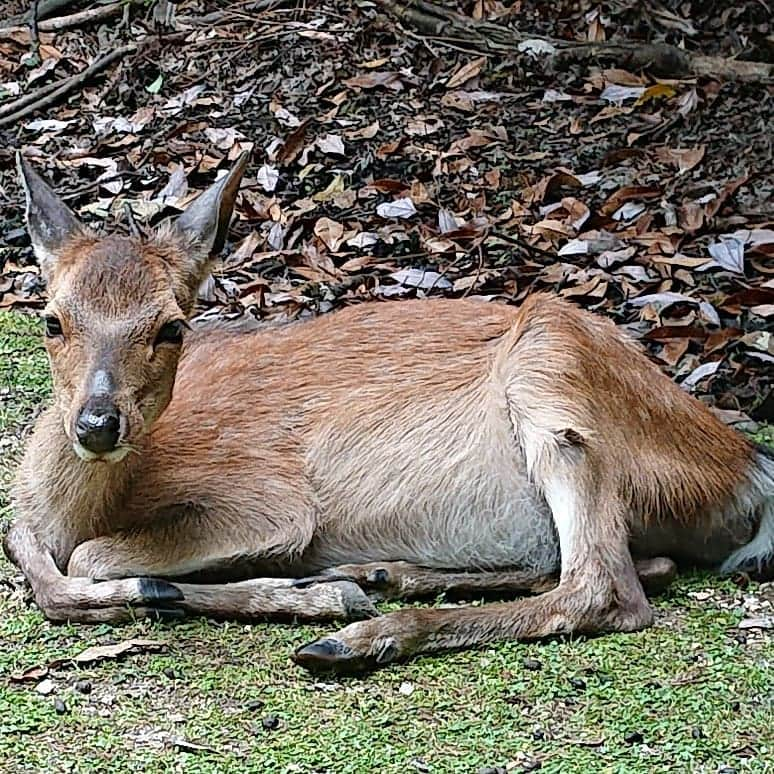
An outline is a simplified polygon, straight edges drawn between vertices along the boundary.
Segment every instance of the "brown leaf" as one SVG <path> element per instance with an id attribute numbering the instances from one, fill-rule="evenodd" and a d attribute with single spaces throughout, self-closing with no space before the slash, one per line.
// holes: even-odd
<path id="1" fill-rule="evenodd" d="M 33 682 L 37 682 L 48 675 L 49 671 L 49 666 L 34 666 L 19 672 L 12 673 L 9 678 L 11 682 L 16 683 Z"/>
<path id="2" fill-rule="evenodd" d="M 380 122 L 377 120 L 366 126 L 356 130 L 351 130 L 344 132 L 344 136 L 349 140 L 370 139 L 374 137 L 379 132 L 380 126 Z"/>
<path id="3" fill-rule="evenodd" d="M 386 178 L 381 178 L 373 181 L 367 188 L 376 190 L 377 192 L 384 193 L 401 193 L 408 190 L 410 188 L 406 184 L 398 180 Z"/>
<path id="4" fill-rule="evenodd" d="M 436 133 L 445 126 L 444 121 L 437 116 L 418 116 L 418 117 L 407 120 L 405 132 L 410 136 L 424 137 L 432 135 Z"/>
<path id="5" fill-rule="evenodd" d="M 696 202 L 687 202 L 678 209 L 678 223 L 680 227 L 690 234 L 694 233 L 704 226 L 704 208 Z"/>
<path id="6" fill-rule="evenodd" d="M 570 298 L 577 297 L 586 297 L 598 299 L 604 298 L 607 292 L 608 283 L 602 280 L 602 277 L 594 277 L 589 280 L 578 285 L 565 288 L 560 291 L 560 295 Z"/>
<path id="7" fill-rule="evenodd" d="M 130 639 L 115 644 L 89 647 L 71 659 L 78 664 L 91 663 L 121 658 L 126 655 L 147 652 L 158 652 L 167 648 L 167 643 L 155 640 L 137 639 Z"/>
<path id="8" fill-rule="evenodd" d="M 704 157 L 706 148 L 703 144 L 691 149 L 673 149 L 661 147 L 656 150 L 656 155 L 659 160 L 665 163 L 669 163 L 677 167 L 681 174 L 689 171 L 694 168 L 701 162 Z"/>
<path id="9" fill-rule="evenodd" d="M 707 216 L 711 218 L 715 216 L 720 210 L 728 199 L 744 184 L 748 181 L 750 175 L 744 175 L 726 184 L 721 191 L 717 198 L 709 202 L 706 207 Z"/>
<path id="10" fill-rule="evenodd" d="M 486 57 L 482 56 L 473 60 L 459 68 L 449 79 L 445 85 L 447 89 L 453 89 L 462 85 L 472 78 L 476 76 L 481 72 L 482 68 L 486 61 Z"/>
<path id="11" fill-rule="evenodd" d="M 326 217 L 322 217 L 316 223 L 314 227 L 314 232 L 328 248 L 332 252 L 336 252 L 343 239 L 344 231 L 342 224 Z"/>
<path id="12" fill-rule="evenodd" d="M 697 339 L 702 340 L 706 339 L 708 335 L 707 331 L 697 327 L 685 325 L 686 326 L 673 325 L 671 326 L 660 326 L 653 329 L 646 334 L 643 338 L 647 340 L 658 341 L 662 341 L 672 339 Z"/>
<path id="13" fill-rule="evenodd" d="M 343 82 L 346 86 L 367 89 L 382 87 L 395 91 L 399 91 L 403 88 L 400 73 L 392 71 L 377 71 L 347 79 Z"/>
<path id="14" fill-rule="evenodd" d="M 634 200 L 647 200 L 659 198 L 662 192 L 660 187 L 654 186 L 626 186 L 621 188 L 609 197 L 607 201 L 600 207 L 600 212 L 605 215 L 611 215 L 618 210 L 620 206 L 626 202 Z"/>
<path id="15" fill-rule="evenodd" d="M 298 156 L 303 148 L 306 136 L 306 131 L 311 119 L 306 119 L 287 137 L 277 155 L 277 162 L 282 165 L 287 165 L 292 163 Z"/>
<path id="16" fill-rule="evenodd" d="M 262 240 L 260 233 L 256 231 L 251 231 L 229 257 L 228 262 L 229 267 L 234 267 L 240 265 L 251 258 L 257 249 Z"/>
<path id="17" fill-rule="evenodd" d="M 402 145 L 406 138 L 401 137 L 395 140 L 384 143 L 375 151 L 376 157 L 382 160 L 397 152 Z"/>
<path id="18" fill-rule="evenodd" d="M 547 196 L 562 187 L 581 188 L 583 184 L 576 176 L 563 172 L 558 172 L 543 178 L 536 184 L 525 189 L 522 194 L 527 204 L 534 204 L 542 202 Z"/>
<path id="19" fill-rule="evenodd" d="M 676 366 L 685 354 L 690 344 L 690 339 L 684 338 L 682 339 L 672 339 L 665 341 L 660 351 L 657 356 L 660 360 L 670 366 Z"/>

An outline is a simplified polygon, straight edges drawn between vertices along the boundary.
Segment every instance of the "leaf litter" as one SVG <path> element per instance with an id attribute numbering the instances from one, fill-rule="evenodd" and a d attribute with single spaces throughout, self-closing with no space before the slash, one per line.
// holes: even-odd
<path id="1" fill-rule="evenodd" d="M 498 3 L 477 4 L 473 16 L 525 32 L 519 50 L 473 54 L 403 30 L 376 5 L 339 2 L 203 3 L 181 0 L 161 37 L 135 5 L 126 6 L 129 23 L 39 33 L 39 58 L 31 64 L 29 31 L 0 32 L 0 118 L 14 101 L 77 71 L 112 47 L 156 36 L 154 47 L 129 54 L 72 95 L 0 130 L 0 308 L 41 309 L 45 292 L 24 233 L 22 196 L 13 169 L 13 151 L 20 148 L 85 220 L 98 227 L 124 229 L 125 204 L 146 227 L 175 214 L 246 149 L 253 153 L 224 256 L 200 292 L 200 316 L 282 321 L 306 317 L 362 301 L 417 296 L 478 296 L 492 303 L 518 303 L 529 293 L 547 289 L 612 318 L 645 345 L 664 371 L 728 418 L 749 425 L 772 420 L 772 363 L 762 337 L 774 320 L 774 191 L 771 169 L 771 89 L 762 84 L 726 82 L 711 75 L 685 80 L 595 61 L 564 69 L 545 64 L 556 51 L 543 38 L 570 40 L 574 30 L 593 43 L 642 35 L 644 12 L 631 3 L 598 10 L 588 2 L 544 7 L 539 17 L 504 13 Z M 648 35 L 712 56 L 736 57 L 772 29 L 763 6 L 750 0 L 726 9 L 722 28 L 702 4 L 692 2 L 647 17 Z"/>

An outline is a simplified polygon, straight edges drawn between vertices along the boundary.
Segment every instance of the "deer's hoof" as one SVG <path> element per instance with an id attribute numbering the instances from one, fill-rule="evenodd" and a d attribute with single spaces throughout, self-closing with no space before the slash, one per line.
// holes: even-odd
<path id="1" fill-rule="evenodd" d="M 148 603 L 171 602 L 175 602 L 183 600 L 184 596 L 179 588 L 168 582 L 160 579 L 152 578 L 140 578 L 138 581 L 138 590 L 144 601 Z"/>
<path id="2" fill-rule="evenodd" d="M 378 612 L 373 603 L 362 589 L 356 583 L 349 581 L 342 581 L 339 586 L 341 593 L 341 600 L 344 610 L 345 615 L 348 620 L 361 620 L 371 618 L 378 616 Z"/>
<path id="3" fill-rule="evenodd" d="M 398 647 L 392 638 L 386 638 L 379 648 L 370 651 L 366 654 L 357 652 L 344 642 L 333 637 L 327 637 L 315 641 L 299 648 L 292 657 L 295 663 L 311 672 L 331 672 L 343 675 L 351 675 L 375 670 L 392 662 L 398 655 Z"/>
<path id="4" fill-rule="evenodd" d="M 303 668 L 311 672 L 333 672 L 337 674 L 355 674 L 367 671 L 374 668 L 364 657 L 357 654 L 347 645 L 341 641 L 333 638 L 323 638 L 301 647 L 293 655 L 294 662 Z"/>

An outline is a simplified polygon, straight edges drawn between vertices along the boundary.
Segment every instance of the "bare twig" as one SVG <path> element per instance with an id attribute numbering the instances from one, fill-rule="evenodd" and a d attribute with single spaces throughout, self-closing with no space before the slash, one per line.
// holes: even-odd
<path id="1" fill-rule="evenodd" d="M 38 20 L 49 18 L 59 11 L 72 3 L 72 0 L 39 0 L 37 11 L 37 16 Z M 30 24 L 32 17 L 31 11 L 14 17 L 8 20 L 9 24 L 14 26 Z"/>
<path id="2" fill-rule="evenodd" d="M 132 43 L 118 48 L 94 61 L 89 67 L 74 75 L 54 83 L 3 107 L 3 115 L 0 115 L 0 127 L 11 125 L 30 114 L 53 104 L 61 98 L 127 54 L 136 52 L 138 43 Z M 13 112 L 5 112 L 9 109 L 18 108 Z M 18 103 L 27 103 L 22 106 Z"/>
<path id="3" fill-rule="evenodd" d="M 23 95 L 11 102 L 0 105 L 0 122 L 6 116 L 19 110 L 26 105 L 42 99 L 47 95 L 56 90 L 63 81 L 55 81 L 55 82 L 47 84 L 39 88 L 32 92 Z"/>
<path id="4" fill-rule="evenodd" d="M 150 43 L 156 43 L 156 37 L 148 36 L 142 40 L 119 47 L 99 58 L 81 72 L 44 87 L 31 94 L 26 95 L 0 108 L 0 127 L 11 125 L 32 113 L 50 106 L 125 56 L 139 51 Z M 175 33 L 164 38 L 164 42 L 173 42 L 184 38 L 187 33 Z"/>
<path id="5" fill-rule="evenodd" d="M 40 43 L 39 38 L 38 24 L 39 0 L 32 0 L 30 15 L 30 29 L 31 41 L 35 51 L 35 53 L 39 55 L 39 47 Z"/>
<path id="6" fill-rule="evenodd" d="M 68 15 L 37 22 L 37 29 L 42 32 L 57 31 L 81 26 L 108 18 L 121 12 L 125 4 L 121 1 Z M 0 28 L 0 34 L 22 31 L 26 28 L 22 25 L 13 26 Z"/>

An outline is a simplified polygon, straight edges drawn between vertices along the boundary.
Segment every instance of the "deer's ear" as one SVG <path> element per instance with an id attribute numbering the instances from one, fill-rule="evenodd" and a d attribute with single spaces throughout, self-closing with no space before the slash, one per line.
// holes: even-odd
<path id="1" fill-rule="evenodd" d="M 203 270 L 210 257 L 218 253 L 222 248 L 226 238 L 236 198 L 248 158 L 246 151 L 239 157 L 231 170 L 196 199 L 179 217 L 176 222 L 176 227 L 201 257 L 203 264 L 199 270 Z"/>
<path id="2" fill-rule="evenodd" d="M 59 255 L 64 243 L 86 231 L 73 212 L 62 202 L 50 186 L 35 172 L 30 164 L 17 152 L 17 166 L 20 179 L 26 198 L 26 224 L 34 252 L 44 277 L 48 280 L 54 275 Z"/>

